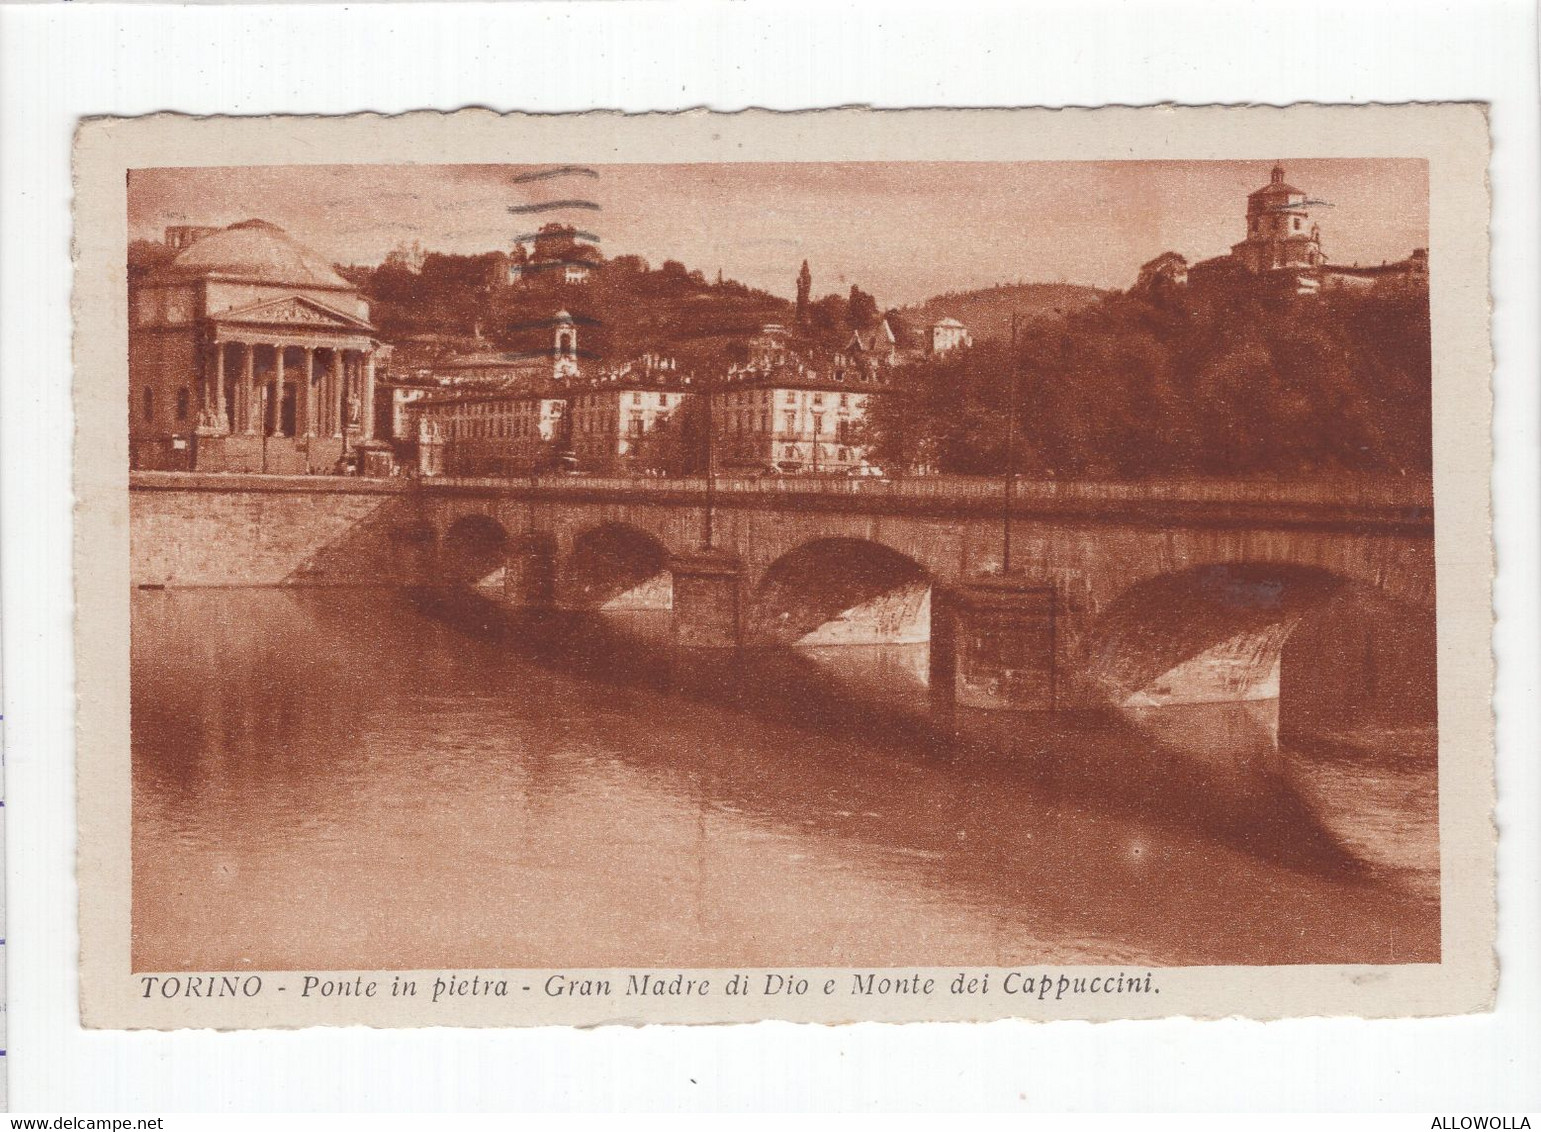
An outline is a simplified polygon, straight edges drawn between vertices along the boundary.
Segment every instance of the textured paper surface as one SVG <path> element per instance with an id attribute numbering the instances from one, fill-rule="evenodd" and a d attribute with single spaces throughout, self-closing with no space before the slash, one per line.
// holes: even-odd
<path id="1" fill-rule="evenodd" d="M 800 114 L 503 116 L 481 111 L 395 117 L 95 120 L 82 125 L 76 148 L 77 673 L 82 1018 L 87 1026 L 117 1028 L 576 1024 L 751 1021 L 770 1017 L 816 1022 L 1081 1018 L 1446 1014 L 1486 1009 L 1494 989 L 1490 598 L 1486 121 L 1480 106 L 1157 108 L 1056 111 L 832 111 Z M 188 963 L 149 969 L 134 963 L 132 764 L 130 754 L 130 562 L 126 255 L 129 171 L 197 167 L 332 165 L 596 165 L 831 162 L 1280 161 L 1405 158 L 1427 162 L 1433 373 L 1434 557 L 1438 648 L 1439 961 L 1152 967 L 1136 956 L 1091 967 L 1025 960 L 1006 966 L 959 962 L 945 946 L 905 967 L 777 961 L 723 968 L 659 961 L 589 970 L 581 961 L 504 970 L 436 967 L 408 970 L 271 969 L 256 961 L 234 971 Z M 705 994 L 646 994 L 643 978 L 683 989 L 687 980 Z M 220 993 L 189 992 L 193 977 Z M 391 993 L 414 982 L 413 996 Z"/>

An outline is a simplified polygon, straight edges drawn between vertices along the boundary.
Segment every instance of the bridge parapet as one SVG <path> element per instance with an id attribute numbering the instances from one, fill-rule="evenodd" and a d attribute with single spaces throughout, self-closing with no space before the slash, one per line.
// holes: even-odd
<path id="1" fill-rule="evenodd" d="M 1346 476 L 1300 480 L 1190 478 L 1134 482 L 1018 480 L 1012 485 L 1012 516 L 1057 516 L 1118 521 L 1356 525 L 1433 532 L 1432 487 L 1427 479 L 1385 476 Z M 508 478 L 438 478 L 419 482 L 418 489 L 429 496 L 485 496 L 579 502 L 645 503 L 668 506 L 705 507 L 709 499 L 721 508 L 861 512 L 877 514 L 946 514 L 972 517 L 1002 514 L 1005 486 L 999 479 L 948 476 L 895 478 L 791 476 L 717 479 L 710 486 L 704 477 L 625 477 L 551 476 Z"/>

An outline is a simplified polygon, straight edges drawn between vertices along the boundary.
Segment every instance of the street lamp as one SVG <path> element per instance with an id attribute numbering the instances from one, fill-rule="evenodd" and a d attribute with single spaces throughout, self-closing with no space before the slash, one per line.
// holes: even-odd
<path id="1" fill-rule="evenodd" d="M 1011 518 L 1015 472 L 1015 442 L 1019 369 L 1017 345 L 1018 341 L 1018 315 L 1013 311 L 1011 322 L 1010 349 L 1007 368 L 1007 411 L 1006 454 L 1004 475 L 1002 520 L 1003 528 L 1003 542 L 1002 575 L 1009 575 L 1011 571 Z"/>
<path id="2" fill-rule="evenodd" d="M 713 550 L 714 537 L 715 471 L 715 436 L 713 395 L 715 383 L 714 377 L 709 371 L 703 380 L 706 415 L 706 485 L 702 541 L 704 550 Z"/>

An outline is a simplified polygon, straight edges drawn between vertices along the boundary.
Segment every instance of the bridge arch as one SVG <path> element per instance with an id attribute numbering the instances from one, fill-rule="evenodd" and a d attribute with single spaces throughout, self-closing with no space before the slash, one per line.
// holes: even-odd
<path id="1" fill-rule="evenodd" d="M 1434 565 L 1432 541 L 1426 534 L 1380 533 L 1334 529 L 1276 531 L 1239 525 L 1179 529 L 1127 541 L 1116 536 L 1108 540 L 1096 587 L 1104 609 L 1115 598 L 1136 585 L 1193 570 L 1223 570 L 1237 568 L 1278 571 L 1281 578 L 1293 573 L 1314 571 L 1366 589 L 1377 590 L 1398 603 L 1432 606 L 1434 599 Z"/>
<path id="2" fill-rule="evenodd" d="M 653 533 L 629 524 L 609 521 L 579 531 L 573 538 L 571 549 L 559 574 L 558 590 L 560 603 L 567 608 L 599 610 L 667 610 L 672 608 L 672 575 L 668 567 L 669 555 L 666 545 Z"/>
<path id="3" fill-rule="evenodd" d="M 802 543 L 771 563 L 748 599 L 745 637 L 749 644 L 759 646 L 916 643 L 929 640 L 931 575 L 924 566 L 908 555 L 876 541 L 850 537 L 821 537 Z"/>
<path id="4" fill-rule="evenodd" d="M 474 513 L 461 516 L 449 525 L 440 541 L 438 574 L 441 582 L 453 585 L 480 585 L 488 583 L 505 565 L 509 540 L 508 532 L 498 520 L 488 514 Z"/>
<path id="5" fill-rule="evenodd" d="M 1400 598 L 1367 581 L 1318 567 L 1262 562 L 1239 562 L 1196 566 L 1148 578 L 1129 587 L 1088 624 L 1079 667 L 1096 698 L 1137 715 L 1156 709 L 1224 704 L 1254 704 L 1272 731 L 1340 727 L 1353 719 L 1382 718 L 1417 721 L 1433 717 L 1433 607 Z"/>

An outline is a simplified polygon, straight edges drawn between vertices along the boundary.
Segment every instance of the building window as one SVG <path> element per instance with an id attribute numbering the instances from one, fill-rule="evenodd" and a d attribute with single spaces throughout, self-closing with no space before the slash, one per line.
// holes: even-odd
<path id="1" fill-rule="evenodd" d="M 632 404 L 635 406 L 640 406 L 643 402 L 642 394 L 639 392 L 634 392 L 632 395 Z"/>
<path id="2" fill-rule="evenodd" d="M 154 418 L 154 390 L 148 386 L 143 389 L 142 396 L 142 411 L 143 417 L 146 422 L 151 422 Z"/>
<path id="3" fill-rule="evenodd" d="M 812 404 L 815 406 L 822 406 L 823 402 L 823 397 L 822 393 L 815 392 L 812 396 Z"/>
<path id="4" fill-rule="evenodd" d="M 791 445 L 787 445 L 784 449 L 784 459 L 789 460 L 797 460 L 797 449 Z"/>
<path id="5" fill-rule="evenodd" d="M 812 419 L 813 421 L 813 432 L 816 437 L 822 433 L 822 415 L 814 415 Z"/>
<path id="6" fill-rule="evenodd" d="M 176 417 L 178 421 L 185 421 L 188 417 L 190 405 L 190 394 L 188 388 L 182 387 L 177 390 L 176 401 Z"/>
<path id="7" fill-rule="evenodd" d="M 850 400 L 849 394 L 841 393 L 839 403 L 841 408 L 849 408 Z"/>
<path id="8" fill-rule="evenodd" d="M 786 432 L 790 433 L 794 431 L 796 427 L 796 415 L 792 412 L 784 413 L 784 428 Z"/>

